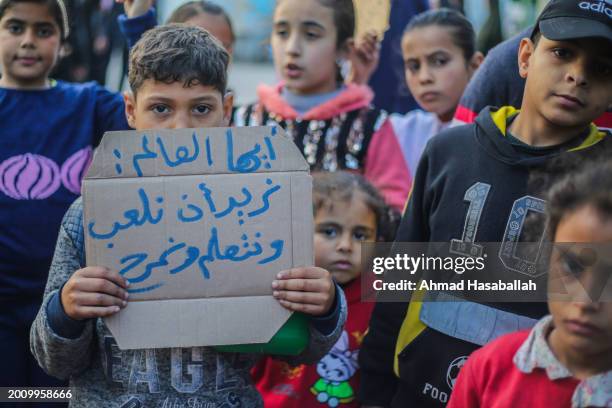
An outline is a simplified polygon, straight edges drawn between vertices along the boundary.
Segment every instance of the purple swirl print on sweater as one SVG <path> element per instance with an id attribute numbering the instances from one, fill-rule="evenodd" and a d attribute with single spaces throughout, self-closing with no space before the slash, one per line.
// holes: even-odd
<path id="1" fill-rule="evenodd" d="M 76 152 L 68 158 L 61 168 L 51 159 L 40 155 L 29 153 L 13 156 L 0 163 L 0 192 L 16 200 L 39 200 L 46 199 L 58 190 L 63 182 L 64 186 L 74 194 L 79 194 L 82 179 L 91 161 L 92 155 L 92 147 L 87 147 Z"/>

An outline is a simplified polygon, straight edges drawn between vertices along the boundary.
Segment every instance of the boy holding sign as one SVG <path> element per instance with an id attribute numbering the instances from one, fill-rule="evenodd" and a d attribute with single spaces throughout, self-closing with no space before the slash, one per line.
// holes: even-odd
<path id="1" fill-rule="evenodd" d="M 152 406 L 262 406 L 261 398 L 249 379 L 249 370 L 259 356 L 249 354 L 219 353 L 209 347 L 126 350 L 119 350 L 114 338 L 100 318 L 114 315 L 127 305 L 129 286 L 127 280 L 117 272 L 101 266 L 84 267 L 84 252 L 83 204 L 79 198 L 67 213 L 62 224 L 43 303 L 31 330 L 31 348 L 39 363 L 49 374 L 62 378 L 70 378 L 73 391 L 72 404 L 79 406 L 145 407 Z M 221 45 L 205 31 L 199 28 L 168 25 L 148 31 L 131 51 L 129 77 L 132 93 L 125 96 L 126 116 L 130 125 L 137 130 L 150 129 L 206 128 L 227 125 L 232 105 L 231 95 L 225 95 L 228 55 Z M 310 341 L 305 351 L 295 358 L 295 362 L 312 362 L 322 357 L 339 338 L 346 315 L 346 302 L 341 290 L 335 285 L 327 271 L 317 267 L 302 267 L 280 272 L 272 284 L 274 295 L 285 308 L 310 314 Z"/>

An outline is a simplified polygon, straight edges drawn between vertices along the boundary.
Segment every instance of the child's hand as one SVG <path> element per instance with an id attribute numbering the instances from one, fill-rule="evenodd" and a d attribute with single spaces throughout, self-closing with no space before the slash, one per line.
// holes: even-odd
<path id="1" fill-rule="evenodd" d="M 119 310 L 127 305 L 128 294 L 126 290 L 128 283 L 119 273 L 111 271 L 106 268 L 93 266 L 77 270 L 66 283 L 61 291 L 60 298 L 63 307 L 66 314 L 73 319 L 78 320 L 108 316 L 118 312 Z"/>
<path id="2" fill-rule="evenodd" d="M 349 58 L 351 65 L 351 69 L 346 82 L 364 85 L 362 84 L 367 84 L 371 76 L 378 65 L 380 53 L 380 45 L 375 33 L 372 31 L 365 34 L 358 44 L 352 46 L 350 51 Z"/>
<path id="3" fill-rule="evenodd" d="M 146 13 L 153 5 L 153 0 L 114 0 L 118 3 L 124 3 L 124 12 L 128 18 L 132 18 L 137 17 Z"/>
<path id="4" fill-rule="evenodd" d="M 327 270 L 317 267 L 312 266 L 310 267 L 303 267 L 282 271 L 277 276 L 277 280 L 273 281 L 272 288 L 274 289 L 273 296 L 279 301 L 281 305 L 290 310 L 318 316 L 328 313 L 334 301 L 335 295 L 335 285 L 332 280 L 331 275 Z"/>

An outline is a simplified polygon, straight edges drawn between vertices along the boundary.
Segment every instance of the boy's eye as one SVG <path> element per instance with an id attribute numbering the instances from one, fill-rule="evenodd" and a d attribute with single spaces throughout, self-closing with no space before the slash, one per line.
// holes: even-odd
<path id="1" fill-rule="evenodd" d="M 595 75 L 602 77 L 608 77 L 612 76 L 612 65 L 611 65 L 607 63 L 596 63 L 594 67 L 594 71 Z"/>
<path id="2" fill-rule="evenodd" d="M 151 109 L 154 113 L 163 114 L 169 113 L 169 109 L 166 105 L 160 104 L 155 104 L 157 105 L 153 105 Z"/>
<path id="3" fill-rule="evenodd" d="M 210 107 L 206 105 L 198 105 L 194 107 L 194 111 L 199 114 L 205 114 L 210 112 Z"/>
<path id="4" fill-rule="evenodd" d="M 552 51 L 557 58 L 566 59 L 571 57 L 572 53 L 570 50 L 563 48 L 556 48 L 552 50 Z"/>
<path id="5" fill-rule="evenodd" d="M 19 34 L 23 32 L 23 26 L 20 24 L 12 23 L 7 25 L 7 30 L 12 34 Z"/>

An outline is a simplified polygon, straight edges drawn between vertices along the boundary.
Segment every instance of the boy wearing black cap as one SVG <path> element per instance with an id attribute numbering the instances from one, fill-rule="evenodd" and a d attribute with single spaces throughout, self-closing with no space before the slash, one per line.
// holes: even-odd
<path id="1" fill-rule="evenodd" d="M 519 74 L 527 80 L 521 109 L 486 107 L 473 124 L 449 129 L 430 140 L 418 167 L 412 193 L 396 238 L 399 242 L 447 242 L 462 243 L 455 248 L 477 246 L 479 242 L 514 242 L 520 236 L 528 211 L 542 212 L 545 203 L 540 194 L 527 188 L 529 174 L 563 152 L 591 155 L 610 143 L 610 135 L 598 129 L 590 122 L 612 106 L 612 7 L 603 1 L 551 0 L 541 13 L 531 36 L 521 41 L 519 53 Z M 359 357 L 362 370 L 361 400 L 364 407 L 441 407 L 447 403 L 461 367 L 473 351 L 503 334 L 532 327 L 547 312 L 545 304 L 524 303 L 422 302 L 414 300 L 406 303 L 377 303 Z M 516 274 L 525 273 L 520 266 L 534 261 L 501 254 L 489 254 L 486 266 L 503 268 L 509 282 Z"/>

